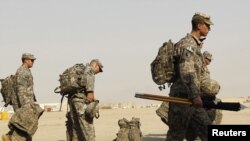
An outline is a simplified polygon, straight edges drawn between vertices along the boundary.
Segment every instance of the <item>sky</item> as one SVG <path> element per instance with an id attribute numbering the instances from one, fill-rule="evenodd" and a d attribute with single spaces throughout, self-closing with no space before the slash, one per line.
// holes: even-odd
<path id="1" fill-rule="evenodd" d="M 34 79 L 34 89 L 38 102 L 43 103 L 59 102 L 61 96 L 54 93 L 54 89 L 59 85 L 59 75 L 67 68 L 72 66 L 77 63 L 88 63 L 92 59 L 96 58 L 100 59 L 104 66 L 103 73 L 96 75 L 95 92 L 95 97 L 102 102 L 148 102 L 148 100 L 138 99 L 134 98 L 135 92 L 142 92 L 163 95 L 168 95 L 170 88 L 160 91 L 157 86 L 152 80 L 150 69 L 150 64 L 156 56 L 159 48 L 162 44 L 170 39 L 175 43 L 191 31 L 191 18 L 195 12 L 202 12 L 210 15 L 214 24 L 205 41 L 203 51 L 207 50 L 213 54 L 213 60 L 209 68 L 211 74 L 211 78 L 216 80 L 220 83 L 221 87 L 218 97 L 222 98 L 241 97 L 245 97 L 250 96 L 249 90 L 250 78 L 250 62 L 250 44 L 249 40 L 250 36 L 250 7 L 250 1 L 244 0 L 240 1 L 234 0 L 211 0 L 207 1 L 203 0 L 101 0 L 13 0 L 0 0 L 0 78 L 4 78 L 16 72 L 17 68 L 21 66 L 21 55 L 25 52 L 33 53 L 37 59 L 34 65 L 31 69 Z"/>

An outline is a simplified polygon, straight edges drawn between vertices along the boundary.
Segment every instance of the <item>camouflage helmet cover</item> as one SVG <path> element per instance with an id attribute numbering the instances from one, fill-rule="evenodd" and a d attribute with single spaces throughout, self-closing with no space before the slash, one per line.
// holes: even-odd
<path id="1" fill-rule="evenodd" d="M 211 79 L 210 80 L 204 81 L 201 85 L 201 92 L 208 95 L 213 96 L 217 95 L 219 93 L 220 87 L 219 83 L 215 80 Z"/>

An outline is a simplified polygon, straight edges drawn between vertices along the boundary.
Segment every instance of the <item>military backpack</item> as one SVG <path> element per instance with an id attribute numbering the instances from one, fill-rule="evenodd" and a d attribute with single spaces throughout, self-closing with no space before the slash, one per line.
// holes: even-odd
<path id="1" fill-rule="evenodd" d="M 119 132 L 117 134 L 117 138 L 112 141 L 143 141 L 143 138 L 142 133 L 140 129 L 141 123 L 140 124 L 140 119 L 138 118 L 133 117 L 131 121 L 129 121 L 125 118 L 119 120 L 118 123 L 118 124 L 120 128 Z"/>
<path id="2" fill-rule="evenodd" d="M 1 92 L 5 105 L 3 106 L 7 107 L 10 103 L 10 105 L 13 105 L 13 102 L 16 96 L 16 77 L 15 75 L 11 75 L 9 76 L 4 79 L 0 79 L 1 83 Z"/>
<path id="3" fill-rule="evenodd" d="M 158 85 L 163 85 L 166 83 L 171 84 L 173 81 L 175 73 L 174 64 L 174 43 L 170 40 L 167 42 L 163 43 L 163 44 L 159 49 L 158 53 L 156 57 L 151 64 L 151 72 L 153 81 Z M 163 87 L 159 87 L 160 89 Z"/>
<path id="4" fill-rule="evenodd" d="M 84 75 L 85 65 L 81 64 L 75 64 L 75 65 L 67 69 L 60 75 L 59 74 L 60 79 L 59 77 L 60 86 L 55 89 L 55 93 L 61 93 L 63 95 L 74 93 L 78 90 L 83 89 L 85 85 L 84 84 Z M 60 89 L 59 91 L 57 90 Z"/>

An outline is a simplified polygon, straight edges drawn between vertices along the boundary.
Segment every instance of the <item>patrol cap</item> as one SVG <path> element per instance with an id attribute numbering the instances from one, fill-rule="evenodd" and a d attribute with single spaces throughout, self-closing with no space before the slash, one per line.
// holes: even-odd
<path id="1" fill-rule="evenodd" d="M 206 58 L 210 60 L 214 59 L 212 58 L 212 54 L 207 51 L 204 51 L 203 54 L 204 58 Z"/>
<path id="2" fill-rule="evenodd" d="M 203 13 L 198 12 L 194 14 L 192 18 L 192 22 L 203 23 L 205 23 L 209 25 L 213 25 L 213 23 L 210 18 L 211 17 Z"/>
<path id="3" fill-rule="evenodd" d="M 90 62 L 96 62 L 100 69 L 100 72 L 103 72 L 103 66 L 99 59 L 94 59 Z"/>
<path id="4" fill-rule="evenodd" d="M 22 59 L 25 59 L 36 60 L 36 59 L 33 54 L 29 53 L 23 53 L 22 55 Z"/>

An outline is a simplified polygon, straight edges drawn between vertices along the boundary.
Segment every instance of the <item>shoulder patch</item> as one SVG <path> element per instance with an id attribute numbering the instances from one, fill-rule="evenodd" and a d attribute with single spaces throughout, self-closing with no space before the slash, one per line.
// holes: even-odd
<path id="1" fill-rule="evenodd" d="M 194 52 L 193 48 L 190 46 L 185 49 L 189 50 L 187 51 Z"/>

